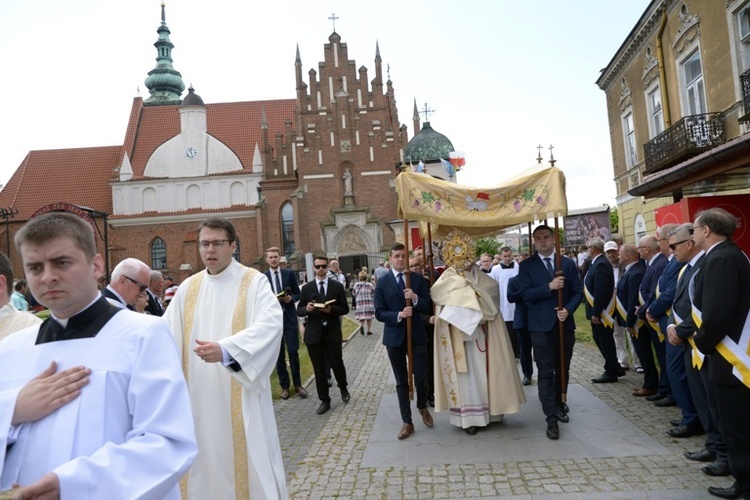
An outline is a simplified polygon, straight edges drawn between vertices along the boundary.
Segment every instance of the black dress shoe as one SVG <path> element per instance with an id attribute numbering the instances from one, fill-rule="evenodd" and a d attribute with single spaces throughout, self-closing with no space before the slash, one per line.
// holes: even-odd
<path id="1" fill-rule="evenodd" d="M 598 377 L 592 379 L 590 380 L 594 383 L 615 383 L 619 380 L 616 376 L 605 373 L 604 373 Z"/>
<path id="2" fill-rule="evenodd" d="M 326 402 L 322 402 L 324 403 L 321 403 L 317 410 L 317 415 L 321 415 L 325 413 L 330 410 L 330 403 Z"/>
<path id="3" fill-rule="evenodd" d="M 616 374 L 617 377 L 622 377 L 626 376 L 626 370 L 623 368 L 619 368 Z"/>
<path id="4" fill-rule="evenodd" d="M 652 402 L 660 400 L 665 398 L 666 397 L 664 394 L 660 393 L 656 393 L 656 394 L 645 396 L 645 400 Z"/>
<path id="5" fill-rule="evenodd" d="M 731 473 L 728 463 L 721 461 L 717 460 L 707 465 L 702 467 L 701 470 L 706 475 L 714 477 L 729 476 Z"/>
<path id="6" fill-rule="evenodd" d="M 682 419 L 671 419 L 670 422 L 671 425 L 676 427 L 677 426 L 682 425 L 683 423 Z"/>
<path id="7" fill-rule="evenodd" d="M 529 376 L 524 376 L 522 382 L 522 383 L 524 386 L 528 386 L 532 384 L 531 377 Z"/>
<path id="8" fill-rule="evenodd" d="M 350 394 L 346 388 L 342 388 L 341 391 L 342 402 L 348 403 L 349 402 L 351 397 Z"/>
<path id="9" fill-rule="evenodd" d="M 559 407 L 557 411 L 557 417 L 559 422 L 565 423 L 569 423 L 570 419 L 568 414 L 566 413 L 562 407 Z"/>
<path id="10" fill-rule="evenodd" d="M 742 493 L 737 482 L 736 482 L 730 487 L 726 488 L 711 486 L 707 489 L 708 493 L 714 496 L 730 500 L 735 500 L 741 497 Z"/>
<path id="11" fill-rule="evenodd" d="M 658 400 L 654 402 L 654 405 L 658 407 L 668 407 L 675 406 L 676 402 L 670 397 L 665 397 L 663 398 Z"/>
<path id="12" fill-rule="evenodd" d="M 478 432 L 478 427 L 476 426 L 471 426 L 463 430 L 469 435 L 476 435 Z"/>
<path id="13" fill-rule="evenodd" d="M 684 455 L 688 460 L 700 462 L 713 462 L 716 458 L 716 454 L 704 448 L 698 451 L 694 452 L 685 452 Z"/>
<path id="14" fill-rule="evenodd" d="M 549 439 L 554 440 L 560 439 L 559 438 L 559 427 L 557 423 L 558 422 L 549 422 L 547 425 L 546 435 Z"/>
<path id="15" fill-rule="evenodd" d="M 701 425 L 694 425 L 690 426 L 682 424 L 666 431 L 666 433 L 672 437 L 678 438 L 682 438 L 705 434 L 705 432 Z"/>

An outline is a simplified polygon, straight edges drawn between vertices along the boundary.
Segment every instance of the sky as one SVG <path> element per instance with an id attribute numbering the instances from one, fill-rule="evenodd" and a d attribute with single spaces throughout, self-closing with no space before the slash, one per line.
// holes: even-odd
<path id="1" fill-rule="evenodd" d="M 648 5 L 650 0 L 466 0 L 460 3 L 446 0 L 385 0 L 366 2 L 337 0 L 252 2 L 245 0 L 166 0 L 166 20 L 172 36 L 174 66 L 206 103 L 295 98 L 295 48 L 299 47 L 304 76 L 323 59 L 323 47 L 333 30 L 331 15 L 336 14 L 335 28 L 357 66 L 367 66 L 369 79 L 373 79 L 375 48 L 378 42 L 385 72 L 388 65 L 401 120 L 413 137 L 413 103 L 434 109 L 429 120 L 433 128 L 449 138 L 457 151 L 465 152 L 466 166 L 457 176 L 458 183 L 474 186 L 493 186 L 536 164 L 539 144 L 546 164 L 552 147 L 557 166 L 566 173 L 569 210 L 616 204 L 605 93 L 594 84 Z M 160 0 L 4 0 L 0 20 L 0 94 L 5 99 L 0 121 L 0 183 L 5 184 L 30 150 L 122 145 L 134 96 L 149 97 L 143 81 L 155 64 L 157 32 L 161 13 Z"/>

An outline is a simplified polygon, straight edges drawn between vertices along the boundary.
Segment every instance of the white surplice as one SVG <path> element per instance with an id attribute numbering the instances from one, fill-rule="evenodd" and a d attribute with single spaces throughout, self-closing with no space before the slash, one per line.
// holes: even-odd
<path id="1" fill-rule="evenodd" d="M 182 283 L 163 316 L 171 325 L 186 370 L 199 446 L 198 458 L 187 476 L 187 498 L 198 500 L 213 498 L 230 499 L 246 495 L 238 489 L 246 483 L 251 499 L 274 499 L 287 497 L 286 483 L 271 395 L 270 378 L 279 354 L 283 323 L 282 310 L 266 276 L 233 260 L 226 270 L 216 275 L 204 273 L 192 276 Z M 241 367 L 241 371 L 234 371 L 220 363 L 206 363 L 193 353 L 196 339 L 218 342 Z M 235 456 L 242 451 L 235 448 L 236 414 L 233 421 L 231 382 L 234 378 L 241 386 L 241 421 L 244 425 L 246 444 L 247 471 L 235 470 L 236 464 L 244 463 L 245 457 Z M 245 328 L 233 334 L 233 318 L 238 300 L 245 296 Z M 193 302 L 194 306 L 192 330 L 184 333 L 186 315 Z M 244 296 L 240 290 L 245 272 L 254 273 Z M 196 297 L 190 298 L 192 283 L 196 278 L 201 280 Z"/>
<path id="2" fill-rule="evenodd" d="M 499 264 L 494 266 L 491 271 L 490 276 L 498 282 L 499 292 L 500 292 L 499 303 L 500 312 L 505 322 L 512 322 L 515 314 L 515 303 L 510 302 L 507 298 L 507 290 L 510 279 L 518 275 L 519 269 L 518 263 L 513 263 L 513 267 L 509 269 L 503 267 Z"/>
<path id="3" fill-rule="evenodd" d="M 0 345 L 0 490 L 7 489 L 14 483 L 27 486 L 51 471 L 59 476 L 61 500 L 137 499 L 180 499 L 178 482 L 193 461 L 197 449 L 187 390 L 180 370 L 176 351 L 166 323 L 161 319 L 128 311 L 120 311 L 92 338 L 59 341 L 35 345 L 39 326 L 29 328 L 6 337 Z M 21 387 L 48 367 L 53 360 L 60 370 L 82 365 L 91 368 L 90 383 L 83 388 L 79 397 L 38 421 L 10 427 L 16 400 Z"/>
<path id="4" fill-rule="evenodd" d="M 43 321 L 32 313 L 19 311 L 13 306 L 11 302 L 9 302 L 0 309 L 0 340 L 12 333 L 16 332 L 28 327 L 40 324 Z"/>

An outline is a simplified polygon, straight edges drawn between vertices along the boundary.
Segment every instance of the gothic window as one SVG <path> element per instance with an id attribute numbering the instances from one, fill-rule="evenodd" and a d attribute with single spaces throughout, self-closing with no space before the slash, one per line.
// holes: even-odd
<path id="1" fill-rule="evenodd" d="M 237 262 L 241 262 L 240 257 L 240 244 L 239 239 L 236 239 L 235 242 L 236 246 L 232 256 Z"/>
<path id="2" fill-rule="evenodd" d="M 287 259 L 288 262 L 295 250 L 294 232 L 293 225 L 293 209 L 291 203 L 287 202 L 282 206 L 281 213 L 281 222 L 282 248 L 283 254 Z"/>
<path id="3" fill-rule="evenodd" d="M 683 80 L 683 95 L 685 99 L 685 115 L 705 114 L 707 111 L 704 82 L 701 62 L 700 51 L 696 49 L 681 64 Z"/>
<path id="4" fill-rule="evenodd" d="M 163 269 L 167 269 L 166 260 L 166 248 L 165 241 L 158 237 L 153 240 L 151 247 L 151 268 L 156 270 Z"/>

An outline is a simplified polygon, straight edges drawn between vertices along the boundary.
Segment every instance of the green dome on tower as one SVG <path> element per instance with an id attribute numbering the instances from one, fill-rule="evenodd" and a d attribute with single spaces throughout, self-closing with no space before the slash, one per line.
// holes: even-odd
<path id="1" fill-rule="evenodd" d="M 404 153 L 404 162 L 417 162 L 421 161 L 426 162 L 433 161 L 437 161 L 441 158 L 448 159 L 449 153 L 454 151 L 454 147 L 448 138 L 431 127 L 430 122 L 424 122 L 420 132 L 413 137 L 406 146 Z"/>
<path id="2" fill-rule="evenodd" d="M 145 84 L 151 95 L 144 101 L 144 105 L 173 105 L 182 103 L 180 97 L 186 86 L 181 77 L 181 73 L 174 69 L 172 65 L 173 60 L 170 53 L 174 47 L 169 38 L 170 32 L 165 20 L 165 5 L 162 1 L 161 8 L 161 23 L 157 31 L 159 36 L 154 45 L 157 49 L 156 67 L 149 72 Z"/>

